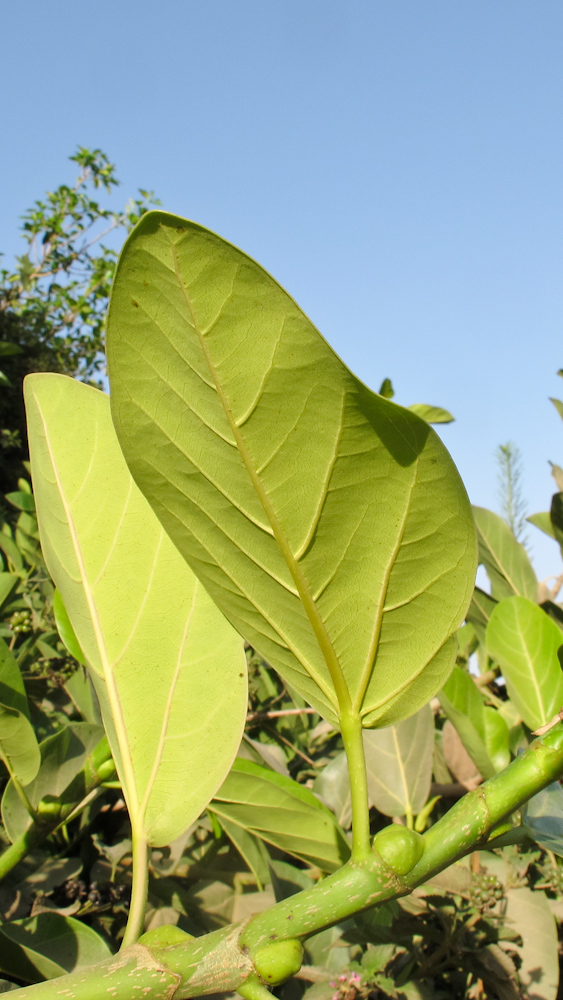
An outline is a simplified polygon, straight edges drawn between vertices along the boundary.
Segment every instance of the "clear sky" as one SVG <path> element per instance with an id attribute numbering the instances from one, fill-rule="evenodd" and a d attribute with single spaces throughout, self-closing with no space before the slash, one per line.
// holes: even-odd
<path id="1" fill-rule="evenodd" d="M 108 0 L 83 5 L 67 0 L 30 0 L 2 5 L 0 247 L 7 259 L 20 250 L 18 234 L 19 215 L 47 189 L 75 176 L 67 158 L 78 144 L 102 148 L 116 164 L 123 185 L 113 199 L 116 207 L 140 186 L 154 189 L 167 209 L 211 227 L 258 259 L 293 295 L 348 365 L 375 390 L 387 375 L 394 381 L 398 403 L 427 402 L 451 409 L 457 421 L 441 431 L 475 504 L 498 508 L 495 451 L 500 443 L 516 442 L 524 460 L 524 490 L 530 513 L 548 508 L 553 487 L 547 459 L 563 464 L 563 425 L 547 397 L 563 395 L 563 337 L 563 4 L 558 0 Z M 535 565 L 542 578 L 561 569 L 557 547 L 530 527 Z"/>

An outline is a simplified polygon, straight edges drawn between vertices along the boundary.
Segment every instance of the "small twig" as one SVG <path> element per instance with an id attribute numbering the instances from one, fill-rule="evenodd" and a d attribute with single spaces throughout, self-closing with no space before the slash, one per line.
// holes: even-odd
<path id="1" fill-rule="evenodd" d="M 252 722 L 279 717 L 299 715 L 303 713 L 310 714 L 316 714 L 316 710 L 309 707 L 303 708 L 260 712 L 260 710 L 249 714 L 247 718 L 247 722 Z"/>

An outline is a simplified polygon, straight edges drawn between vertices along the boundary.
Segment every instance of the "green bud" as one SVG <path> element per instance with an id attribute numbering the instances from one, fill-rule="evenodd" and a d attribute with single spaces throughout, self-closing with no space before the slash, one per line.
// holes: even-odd
<path id="1" fill-rule="evenodd" d="M 37 813 L 39 817 L 51 820 L 57 819 L 59 817 L 61 810 L 61 804 L 59 799 L 52 795 L 45 795 L 40 801 L 37 806 Z"/>
<path id="2" fill-rule="evenodd" d="M 167 947 L 194 939 L 194 937 L 175 925 L 164 925 L 145 932 L 139 939 L 137 943 L 152 947 Z"/>
<path id="3" fill-rule="evenodd" d="M 113 759 L 108 760 L 104 761 L 97 767 L 97 775 L 101 781 L 105 781 L 114 777 L 115 775 L 115 765 Z"/>
<path id="4" fill-rule="evenodd" d="M 301 967 L 304 953 L 302 944 L 299 940 L 294 939 L 275 942 L 259 948 L 253 959 L 256 970 L 261 979 L 270 985 L 278 985 L 297 973 Z"/>
<path id="5" fill-rule="evenodd" d="M 391 824 L 375 836 L 373 843 L 373 848 L 390 868 L 399 875 L 405 875 L 413 869 L 422 856 L 424 848 L 424 839 L 419 833 L 398 824 Z"/>

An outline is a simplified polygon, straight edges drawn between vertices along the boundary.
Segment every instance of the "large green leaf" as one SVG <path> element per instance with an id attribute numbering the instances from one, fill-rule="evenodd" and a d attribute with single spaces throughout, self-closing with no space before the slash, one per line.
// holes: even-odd
<path id="1" fill-rule="evenodd" d="M 11 651 L 4 641 L 0 638 L 0 757 L 5 763 L 10 774 L 23 785 L 28 785 L 36 776 L 40 763 L 40 752 L 35 734 L 30 722 L 27 698 L 19 667 Z"/>
<path id="2" fill-rule="evenodd" d="M 238 758 L 222 786 L 208 808 L 218 816 L 221 822 L 225 819 L 282 850 L 317 865 L 325 871 L 335 871 L 349 858 L 349 846 L 333 815 L 315 796 L 311 791 L 293 780 L 250 761 Z"/>
<path id="3" fill-rule="evenodd" d="M 558 650 L 563 644 L 561 630 L 542 609 L 523 597 L 510 597 L 501 601 L 493 611 L 487 629 L 487 645 L 489 653 L 500 665 L 510 698 L 525 722 L 533 731 L 550 721 L 563 705 L 563 675 L 558 657 Z"/>
<path id="4" fill-rule="evenodd" d="M 450 677 L 439 694 L 440 702 L 446 715 L 455 727 L 466 750 L 484 778 L 489 778 L 508 765 L 510 761 L 509 730 L 506 721 L 495 709 L 485 705 L 483 698 L 471 676 L 461 667 L 455 666 Z"/>
<path id="5" fill-rule="evenodd" d="M 112 413 L 124 453 L 136 480 L 169 533 L 221 609 L 245 637 L 325 717 L 335 723 L 342 708 L 362 713 L 364 726 L 387 725 L 413 713 L 442 685 L 452 666 L 455 646 L 453 635 L 468 606 L 476 561 L 474 527 L 464 488 L 443 443 L 424 420 L 367 389 L 340 360 L 286 292 L 254 260 L 197 224 L 158 211 L 146 214 L 127 240 L 120 258 L 110 306 L 108 334 Z"/>
<path id="6" fill-rule="evenodd" d="M 538 594 L 538 585 L 536 577 L 525 548 L 517 540 L 507 523 L 494 512 L 475 506 L 473 510 L 475 516 L 479 545 L 479 560 L 484 566 L 490 579 L 493 598 L 497 600 L 514 595 L 520 595 L 536 602 Z"/>
<path id="7" fill-rule="evenodd" d="M 227 773 L 240 741 L 246 710 L 246 664 L 242 642 L 211 601 L 164 532 L 152 510 L 131 479 L 112 427 L 108 398 L 103 393 L 63 376 L 38 374 L 25 380 L 33 480 L 44 555 L 95 683 L 114 756 L 134 826 L 154 845 L 166 844 L 178 836 L 201 812 Z"/>

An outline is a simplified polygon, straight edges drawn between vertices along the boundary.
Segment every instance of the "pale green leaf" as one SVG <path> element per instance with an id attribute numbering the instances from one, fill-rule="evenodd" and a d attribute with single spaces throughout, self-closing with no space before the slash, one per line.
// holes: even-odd
<path id="1" fill-rule="evenodd" d="M 107 395 L 63 376 L 39 374 L 28 377 L 25 388 L 34 490 L 46 563 L 64 602 L 79 645 L 91 670 L 133 825 L 154 845 L 168 844 L 196 819 L 226 775 L 240 741 L 246 709 L 246 663 L 242 642 L 214 605 L 182 559 L 131 478 L 113 430 Z"/>
<path id="2" fill-rule="evenodd" d="M 324 767 L 314 783 L 315 794 L 333 811 L 339 824 L 346 829 L 350 828 L 352 816 L 351 804 L 350 781 L 346 753 L 342 751 L 334 756 L 328 764 Z"/>
<path id="3" fill-rule="evenodd" d="M 425 404 L 415 404 L 411 405 L 407 408 L 431 424 L 441 424 L 453 422 L 455 418 L 450 412 L 443 408 Z"/>
<path id="4" fill-rule="evenodd" d="M 479 560 L 484 566 L 489 577 L 493 597 L 497 600 L 514 595 L 526 597 L 533 601 L 537 601 L 538 585 L 535 574 L 524 546 L 519 543 L 507 523 L 494 512 L 478 507 L 473 507 L 479 544 Z"/>
<path id="5" fill-rule="evenodd" d="M 533 891 L 526 887 L 509 889 L 507 893 L 507 906 L 504 917 L 509 928 L 521 936 L 522 940 L 521 946 L 512 942 L 510 947 L 515 949 L 521 960 L 519 975 L 523 996 L 528 1000 L 556 1000 L 559 980 L 559 965 L 557 927 L 544 892 L 540 890 Z"/>
<path id="6" fill-rule="evenodd" d="M 413 713 L 442 685 L 451 668 L 455 650 L 454 634 L 467 610 L 476 562 L 474 527 L 463 485 L 442 442 L 424 420 L 367 389 L 343 364 L 291 298 L 258 264 L 224 240 L 195 224 L 159 211 L 146 214 L 125 243 L 117 270 L 108 320 L 108 349 L 113 417 L 130 469 L 167 530 L 219 606 L 238 629 L 305 699 L 334 724 L 345 705 L 362 714 L 365 726 L 388 725 Z"/>
<path id="7" fill-rule="evenodd" d="M 335 871 L 349 858 L 349 846 L 333 815 L 314 795 L 311 791 L 293 780 L 269 770 L 253 762 L 238 758 L 222 786 L 208 808 L 218 816 L 221 822 L 225 819 L 284 851 L 318 866 L 325 871 Z"/>
<path id="8" fill-rule="evenodd" d="M 563 402 L 556 398 L 550 397 L 550 401 L 552 402 L 561 418 L 563 419 Z"/>
<path id="9" fill-rule="evenodd" d="M 550 513 L 546 511 L 547 512 L 539 512 L 526 518 L 527 521 L 549 536 L 555 539 L 555 534 L 551 519 Z"/>
<path id="10" fill-rule="evenodd" d="M 364 743 L 370 803 L 386 816 L 403 816 L 409 813 L 416 815 L 426 803 L 431 788 L 434 739 L 434 720 L 431 708 L 427 704 L 415 715 L 391 727 L 364 733 Z"/>
<path id="11" fill-rule="evenodd" d="M 485 705 L 483 697 L 469 673 L 457 665 L 439 695 L 440 702 L 447 717 L 455 727 L 466 750 L 484 778 L 491 778 L 510 763 L 509 730 L 505 721 L 499 713 Z"/>
<path id="12" fill-rule="evenodd" d="M 542 609 L 523 597 L 510 597 L 501 601 L 493 611 L 487 630 L 487 646 L 489 655 L 498 662 L 505 680 L 509 696 L 526 724 L 534 731 L 550 721 L 563 705 L 563 675 L 557 653 L 562 644 L 562 631 Z"/>
<path id="13" fill-rule="evenodd" d="M 80 664 L 85 665 L 85 657 L 80 647 L 73 628 L 65 608 L 59 591 L 56 589 L 54 594 L 53 603 L 53 611 L 58 632 L 63 643 L 68 651 Z"/>

